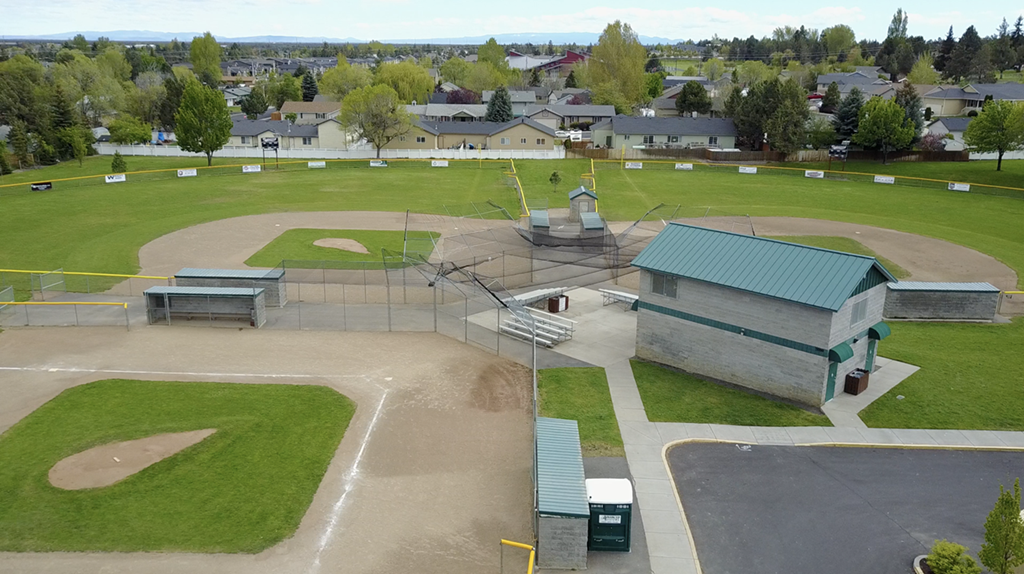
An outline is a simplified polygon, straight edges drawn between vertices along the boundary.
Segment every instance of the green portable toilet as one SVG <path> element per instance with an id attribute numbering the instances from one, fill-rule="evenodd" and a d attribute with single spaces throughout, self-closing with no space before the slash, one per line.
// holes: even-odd
<path id="1" fill-rule="evenodd" d="M 590 510 L 588 550 L 629 552 L 633 498 L 632 485 L 630 479 L 586 479 L 586 487 Z"/>

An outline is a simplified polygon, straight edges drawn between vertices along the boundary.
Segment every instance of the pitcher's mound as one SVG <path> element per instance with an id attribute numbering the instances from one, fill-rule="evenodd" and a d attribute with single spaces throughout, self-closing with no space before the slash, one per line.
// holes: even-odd
<path id="1" fill-rule="evenodd" d="M 48 475 L 51 484 L 66 491 L 109 486 L 188 447 L 200 442 L 214 433 L 217 429 L 204 429 L 188 432 L 161 434 L 139 439 L 98 446 L 62 459 L 51 468 Z"/>
<path id="2" fill-rule="evenodd" d="M 363 254 L 370 254 L 364 245 L 352 239 L 342 238 L 322 238 L 314 241 L 313 243 L 315 246 L 338 249 Z"/>

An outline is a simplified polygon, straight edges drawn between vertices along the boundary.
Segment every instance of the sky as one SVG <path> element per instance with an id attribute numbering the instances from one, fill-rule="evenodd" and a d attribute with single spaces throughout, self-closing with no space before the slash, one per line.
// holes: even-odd
<path id="1" fill-rule="evenodd" d="M 716 34 L 724 38 L 770 35 L 775 26 L 800 25 L 819 29 L 843 23 L 852 27 L 859 38 L 883 39 L 896 4 L 885 0 L 861 0 L 857 2 L 774 0 L 733 0 L 729 2 L 650 2 L 591 0 L 584 3 L 519 0 L 509 2 L 454 0 L 236 0 L 225 2 L 213 0 L 46 0 L 39 2 L 0 0 L 0 36 L 38 35 L 77 31 L 148 30 L 163 32 L 211 32 L 216 36 L 235 37 L 270 35 L 391 40 L 399 39 L 450 38 L 507 33 L 600 32 L 606 24 L 617 19 L 627 22 L 641 35 L 685 40 L 709 38 Z M 974 24 L 982 36 L 993 34 L 1004 16 L 1011 24 L 1024 10 L 1024 2 L 1001 0 L 974 3 L 957 0 L 912 1 L 903 6 L 910 16 L 908 33 L 929 38 L 943 37 L 951 24 L 957 37 L 968 26 Z"/>

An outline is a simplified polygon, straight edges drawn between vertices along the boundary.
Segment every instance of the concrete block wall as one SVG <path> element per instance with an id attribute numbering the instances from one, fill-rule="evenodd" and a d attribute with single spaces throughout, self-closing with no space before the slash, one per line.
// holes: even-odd
<path id="1" fill-rule="evenodd" d="M 846 341 L 853 348 L 854 356 L 839 365 L 837 371 L 836 394 L 842 393 L 846 374 L 858 368 L 864 368 L 866 364 L 868 345 L 868 339 L 866 335 L 859 336 L 870 327 L 883 320 L 883 309 L 885 304 L 887 285 L 881 284 L 847 300 L 841 308 L 834 314 L 829 339 L 829 349 Z M 867 300 L 866 318 L 861 321 L 851 325 L 852 311 L 855 304 Z M 884 346 L 884 342 L 878 345 Z"/>
<path id="2" fill-rule="evenodd" d="M 180 286 L 246 288 L 261 288 L 265 289 L 266 300 L 270 306 L 283 307 L 287 302 L 287 291 L 283 276 L 279 279 L 252 280 L 248 279 L 175 277 L 175 285 Z"/>
<path id="3" fill-rule="evenodd" d="M 993 319 L 997 311 L 1000 294 L 996 292 L 913 291 L 899 290 L 888 290 L 884 307 L 884 316 L 893 319 L 985 320 L 989 321 Z"/>
<path id="4" fill-rule="evenodd" d="M 538 522 L 537 567 L 544 569 L 582 570 L 587 568 L 587 544 L 589 523 L 588 518 L 577 518 L 557 516 L 541 515 Z"/>

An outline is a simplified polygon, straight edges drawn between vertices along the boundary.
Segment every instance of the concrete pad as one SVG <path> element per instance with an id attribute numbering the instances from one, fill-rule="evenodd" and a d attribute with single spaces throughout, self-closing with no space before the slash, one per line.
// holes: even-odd
<path id="1" fill-rule="evenodd" d="M 702 423 L 683 423 L 688 434 L 688 438 L 695 439 L 716 439 L 715 432 L 711 429 L 711 425 Z"/>
<path id="2" fill-rule="evenodd" d="M 833 443 L 863 443 L 865 440 L 859 429 L 846 427 L 824 427 L 824 430 Z"/>
<path id="3" fill-rule="evenodd" d="M 1024 448 L 1024 433 L 1013 431 L 991 431 L 999 440 L 1009 447 Z"/>
<path id="4" fill-rule="evenodd" d="M 662 447 L 654 445 L 626 445 L 625 450 L 627 460 L 631 462 L 659 462 L 663 461 L 662 454 Z"/>
<path id="5" fill-rule="evenodd" d="M 926 429 L 892 429 L 892 431 L 905 445 L 935 445 L 938 443 Z"/>
<path id="6" fill-rule="evenodd" d="M 872 444 L 895 445 L 903 444 L 898 437 L 891 429 L 862 429 L 859 431 L 862 437 L 864 437 L 864 442 Z"/>
<path id="7" fill-rule="evenodd" d="M 650 556 L 652 574 L 697 574 L 696 563 L 690 558 L 676 558 L 657 556 Z"/>
<path id="8" fill-rule="evenodd" d="M 685 534 L 685 529 L 678 507 L 669 510 L 653 509 L 648 511 L 644 511 L 644 522 L 647 533 L 661 532 L 666 533 L 681 533 Z"/>
<path id="9" fill-rule="evenodd" d="M 961 432 L 975 447 L 1001 447 L 1006 446 L 992 431 L 982 430 L 970 430 Z"/>
<path id="10" fill-rule="evenodd" d="M 646 412 L 643 408 L 620 408 L 616 405 L 614 409 L 616 417 L 619 422 L 637 422 L 648 423 L 648 420 Z"/>
<path id="11" fill-rule="evenodd" d="M 624 444 L 652 445 L 661 446 L 663 442 L 656 428 L 653 423 L 646 422 L 626 421 L 619 421 L 620 433 L 622 437 Z"/>
<path id="12" fill-rule="evenodd" d="M 813 444 L 830 442 L 830 438 L 823 427 L 789 427 L 786 430 L 794 444 Z"/>
<path id="13" fill-rule="evenodd" d="M 791 437 L 785 428 L 775 427 L 750 427 L 755 440 L 759 444 L 781 444 L 786 445 L 794 443 Z"/>
<path id="14" fill-rule="evenodd" d="M 960 430 L 944 430 L 928 429 L 928 433 L 935 439 L 937 444 L 941 446 L 972 446 L 971 442 Z"/>
<path id="15" fill-rule="evenodd" d="M 690 438 L 687 425 L 684 423 L 662 423 L 660 422 L 655 424 L 662 438 L 666 444 L 672 442 L 684 439 Z"/>
<path id="16" fill-rule="evenodd" d="M 821 410 L 829 419 L 833 426 L 838 427 L 867 428 L 867 425 L 859 418 L 857 410 L 843 410 L 834 406 L 828 402 Z"/>
<path id="17" fill-rule="evenodd" d="M 712 424 L 710 428 L 716 439 L 724 441 L 745 442 L 755 442 L 754 436 L 750 427 L 726 425 L 716 425 Z"/>
<path id="18" fill-rule="evenodd" d="M 634 491 L 638 492 L 663 493 L 667 492 L 671 493 L 673 489 L 671 482 L 667 476 L 664 478 L 634 478 Z"/>
<path id="19" fill-rule="evenodd" d="M 692 554 L 687 536 L 681 531 L 676 533 L 660 532 L 646 532 L 649 552 L 651 557 L 691 558 Z"/>
<path id="20" fill-rule="evenodd" d="M 666 479 L 668 476 L 667 471 L 663 462 L 639 462 L 630 464 L 630 470 L 632 475 L 638 479 L 642 478 L 651 479 Z"/>
<path id="21" fill-rule="evenodd" d="M 657 510 L 672 511 L 678 513 L 678 504 L 674 495 L 670 489 L 666 492 L 657 493 L 653 492 L 637 492 L 636 497 L 643 509 Z"/>

